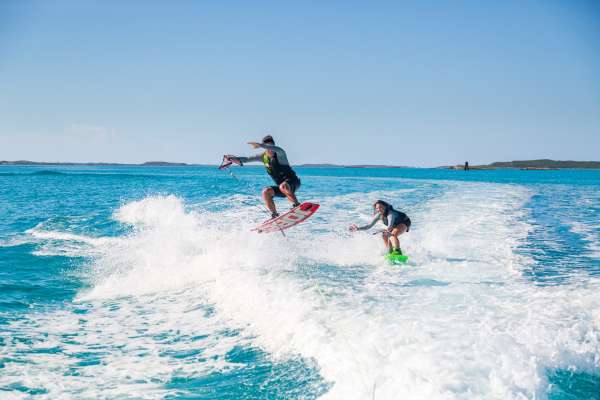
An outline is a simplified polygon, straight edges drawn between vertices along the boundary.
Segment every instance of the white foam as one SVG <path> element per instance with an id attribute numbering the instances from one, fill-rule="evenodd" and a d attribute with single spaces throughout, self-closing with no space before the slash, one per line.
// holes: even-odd
<path id="1" fill-rule="evenodd" d="M 13 246 L 32 243 L 38 245 L 33 254 L 37 256 L 57 256 L 80 257 L 89 257 L 98 253 L 97 249 L 101 249 L 119 241 L 119 238 L 105 237 L 95 237 L 60 231 L 47 229 L 43 222 L 33 228 L 26 230 L 23 235 L 13 238 L 11 242 L 6 244 L 8 246 Z"/>
<path id="2" fill-rule="evenodd" d="M 600 259 L 600 223 L 597 221 L 592 221 L 584 224 L 584 223 L 573 221 L 570 223 L 571 227 L 571 232 L 575 233 L 581 236 L 582 240 L 586 241 L 586 247 L 589 251 L 589 255 L 591 258 Z"/>
<path id="3" fill-rule="evenodd" d="M 124 205 L 115 214 L 115 218 L 134 227 L 133 234 L 114 241 L 93 243 L 97 251 L 90 273 L 91 288 L 82 292 L 76 301 L 90 308 L 85 318 L 88 322 L 73 352 L 88 349 L 96 343 L 109 343 L 104 365 L 89 368 L 90 375 L 57 384 L 48 383 L 59 377 L 70 360 L 68 353 L 59 361 L 48 355 L 35 360 L 54 367 L 55 376 L 27 365 L 7 367 L 0 384 L 25 374 L 50 391 L 49 398 L 79 392 L 91 397 L 118 381 L 108 394 L 116 396 L 127 393 L 146 398 L 165 391 L 160 383 L 147 381 L 148 376 L 163 382 L 182 368 L 175 360 L 155 354 L 170 347 L 151 338 L 151 333 L 180 330 L 184 339 L 198 330 L 206 332 L 213 342 L 200 344 L 221 355 L 237 343 L 259 345 L 277 359 L 300 356 L 315 361 L 323 378 L 334 385 L 322 398 L 335 399 L 517 399 L 546 397 L 546 369 L 565 368 L 595 372 L 600 366 L 600 283 L 592 277 L 577 286 L 538 287 L 523 279 L 518 272 L 531 261 L 515 251 L 530 229 L 522 206 L 531 193 L 519 186 L 463 183 L 448 183 L 444 195 L 408 210 L 413 223 L 411 232 L 400 239 L 404 249 L 411 257 L 413 267 L 391 268 L 382 262 L 380 238 L 365 234 L 349 235 L 344 228 L 361 217 L 367 220 L 373 198 L 384 197 L 396 204 L 409 192 L 401 190 L 323 198 L 320 213 L 290 232 L 287 240 L 279 235 L 253 235 L 248 230 L 261 216 L 257 208 L 231 207 L 226 212 L 188 211 L 182 201 L 174 196 L 151 197 Z M 64 310 L 41 317 L 36 328 L 42 333 L 53 326 L 48 338 L 64 345 L 60 335 L 80 329 L 77 316 Z M 219 357 L 183 370 L 191 375 L 229 366 Z M 188 310 L 213 305 L 216 315 L 209 317 Z M 224 329 L 239 329 L 242 335 L 230 337 L 217 334 Z M 177 348 L 194 348 L 183 340 Z"/>
<path id="4" fill-rule="evenodd" d="M 244 342 L 239 337 L 210 335 L 221 330 L 223 323 L 206 314 L 206 308 L 198 302 L 198 294 L 191 290 L 184 295 L 176 295 L 164 293 L 160 297 L 144 296 L 137 298 L 122 298 L 117 301 L 95 301 L 46 314 L 39 315 L 33 320 L 24 319 L 12 324 L 11 331 L 29 334 L 31 342 L 26 344 L 16 339 L 17 335 L 7 336 L 7 346 L 0 349 L 0 355 L 20 358 L 27 354 L 26 363 L 7 363 L 0 378 L 0 387 L 16 382 L 30 388 L 43 388 L 48 392 L 37 397 L 56 399 L 65 398 L 120 398 L 124 397 L 149 398 L 161 397 L 169 392 L 163 385 L 176 373 L 181 377 L 210 374 L 213 370 L 225 370 L 233 366 L 221 357 L 233 347 Z M 175 358 L 165 355 L 197 352 L 197 356 L 185 359 Z M 21 354 L 8 353 L 9 349 L 18 350 Z"/>

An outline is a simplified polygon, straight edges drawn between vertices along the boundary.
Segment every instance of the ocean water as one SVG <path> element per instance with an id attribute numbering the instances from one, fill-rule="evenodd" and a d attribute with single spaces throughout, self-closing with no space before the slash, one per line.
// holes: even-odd
<path id="1" fill-rule="evenodd" d="M 429 169 L 389 169 L 297 168 L 302 180 L 299 199 L 320 202 L 321 209 L 309 220 L 283 235 L 250 233 L 249 229 L 267 217 L 259 202 L 260 187 L 271 183 L 262 168 L 234 168 L 235 177 L 210 167 L 5 167 L 0 172 L 0 399 L 553 399 L 600 399 L 600 171 L 453 171 Z M 412 217 L 413 227 L 400 241 L 410 260 L 406 266 L 390 266 L 383 260 L 381 238 L 366 232 L 349 234 L 347 225 L 369 221 L 373 201 L 381 197 Z"/>

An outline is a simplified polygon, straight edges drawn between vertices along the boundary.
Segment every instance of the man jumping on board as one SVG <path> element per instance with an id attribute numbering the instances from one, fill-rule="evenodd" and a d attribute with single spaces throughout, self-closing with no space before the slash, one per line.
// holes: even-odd
<path id="1" fill-rule="evenodd" d="M 286 153 L 282 148 L 276 146 L 272 136 L 268 135 L 262 139 L 262 143 L 252 142 L 247 143 L 254 148 L 261 148 L 266 150 L 264 152 L 250 157 L 242 157 L 230 155 L 226 155 L 225 159 L 241 165 L 248 162 L 262 162 L 265 166 L 267 172 L 276 184 L 275 186 L 270 186 L 263 189 L 262 195 L 266 206 L 271 213 L 272 219 L 280 215 L 277 212 L 273 197 L 285 197 L 292 203 L 292 207 L 296 207 L 300 205 L 296 197 L 295 193 L 301 184 L 300 180 L 292 169 L 288 161 Z"/>

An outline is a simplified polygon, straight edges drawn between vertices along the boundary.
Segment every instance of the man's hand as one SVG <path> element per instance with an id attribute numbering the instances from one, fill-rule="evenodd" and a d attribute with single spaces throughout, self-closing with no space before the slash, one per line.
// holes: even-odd
<path id="1" fill-rule="evenodd" d="M 351 224 L 349 228 L 350 231 L 353 232 L 357 231 L 358 229 L 357 225 L 355 224 Z"/>
<path id="2" fill-rule="evenodd" d="M 238 157 L 237 157 L 233 155 L 224 155 L 224 159 L 230 162 L 234 163 L 238 165 L 242 165 L 242 164 Z"/>
<path id="3" fill-rule="evenodd" d="M 260 146 L 260 144 L 256 142 L 248 142 L 249 146 L 250 145 L 255 149 L 259 148 Z"/>

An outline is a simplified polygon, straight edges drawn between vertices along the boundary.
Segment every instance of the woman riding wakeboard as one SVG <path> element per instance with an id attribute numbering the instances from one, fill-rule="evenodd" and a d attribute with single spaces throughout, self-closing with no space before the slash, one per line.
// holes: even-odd
<path id="1" fill-rule="evenodd" d="M 382 233 L 382 237 L 389 254 L 402 255 L 402 253 L 398 236 L 409 231 L 411 224 L 410 218 L 404 213 L 396 210 L 388 203 L 382 200 L 377 200 L 373 205 L 376 217 L 368 224 L 359 228 L 356 224 L 352 224 L 349 229 L 352 231 L 358 231 L 367 230 L 374 226 L 380 219 L 387 228 Z"/>

